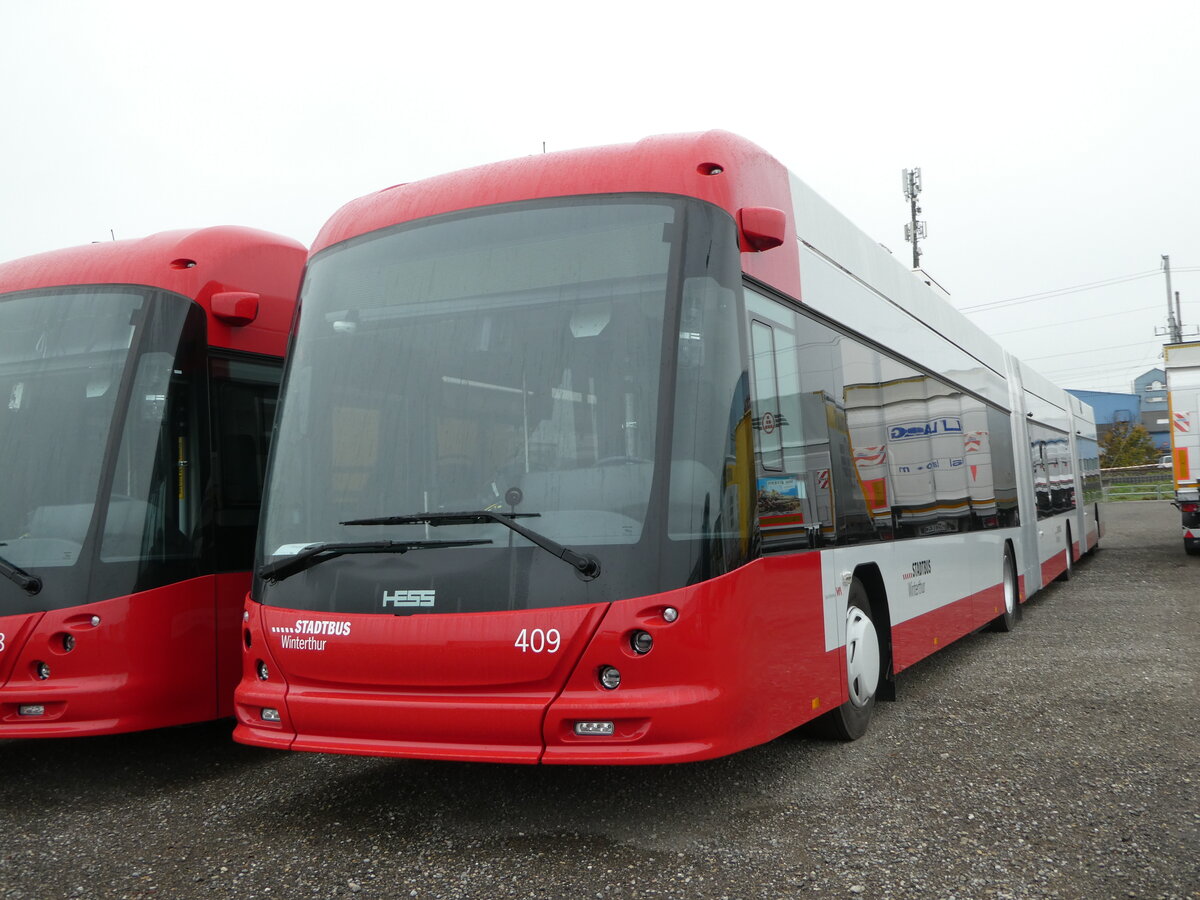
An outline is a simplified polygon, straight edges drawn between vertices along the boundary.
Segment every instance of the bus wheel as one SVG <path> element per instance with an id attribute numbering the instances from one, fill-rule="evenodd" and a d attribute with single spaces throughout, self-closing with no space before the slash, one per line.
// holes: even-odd
<path id="1" fill-rule="evenodd" d="M 1004 632 L 1011 632 L 1015 627 L 1020 615 L 1019 598 L 1015 566 L 1011 549 L 1006 546 L 1004 554 L 1002 583 L 1004 610 L 991 624 L 993 630 Z"/>
<path id="2" fill-rule="evenodd" d="M 881 651 L 879 638 L 870 614 L 870 606 L 866 590 L 858 579 L 854 578 L 851 583 L 847 605 L 846 632 L 846 674 L 849 697 L 845 703 L 815 721 L 816 731 L 822 736 L 842 740 L 854 740 L 866 733 L 872 716 L 881 670 Z"/>

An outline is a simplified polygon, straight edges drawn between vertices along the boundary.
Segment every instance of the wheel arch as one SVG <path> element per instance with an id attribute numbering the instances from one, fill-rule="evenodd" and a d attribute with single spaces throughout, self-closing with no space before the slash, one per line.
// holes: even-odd
<path id="1" fill-rule="evenodd" d="M 875 626 L 880 643 L 881 663 L 880 681 L 876 693 L 877 699 L 891 701 L 896 699 L 896 678 L 893 664 L 892 641 L 892 623 L 886 588 L 882 575 L 876 563 L 867 563 L 857 566 L 853 574 L 859 580 L 866 592 L 871 607 L 869 611 Z"/>

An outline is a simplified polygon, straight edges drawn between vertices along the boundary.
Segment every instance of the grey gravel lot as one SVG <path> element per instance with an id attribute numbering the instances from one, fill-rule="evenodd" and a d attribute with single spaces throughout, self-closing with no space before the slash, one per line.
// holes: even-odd
<path id="1" fill-rule="evenodd" d="M 235 746 L 225 723 L 120 737 L 0 743 L 0 898 L 580 897 L 776 898 L 797 896 L 867 898 L 1200 898 L 1200 689 L 1200 557 L 1185 557 L 1169 503 L 1108 504 L 1101 511 L 1107 529 L 1100 552 L 1075 568 L 1075 578 L 1036 595 L 1014 634 L 980 633 L 960 641 L 901 676 L 899 702 L 881 705 L 870 734 L 854 744 L 826 743 L 795 735 L 710 763 L 654 768 L 525 768 L 285 753 Z"/>

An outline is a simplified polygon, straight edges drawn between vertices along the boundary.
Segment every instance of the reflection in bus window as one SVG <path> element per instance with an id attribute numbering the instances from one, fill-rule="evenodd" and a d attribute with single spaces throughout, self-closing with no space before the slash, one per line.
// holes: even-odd
<path id="1" fill-rule="evenodd" d="M 1012 526 L 1018 523 L 1015 467 L 1008 415 L 948 382 L 920 371 L 769 298 L 748 289 L 747 302 L 754 337 L 756 406 L 755 433 L 759 448 L 758 509 L 763 538 L 776 546 L 858 542 Z M 758 371 L 777 373 L 778 399 L 767 396 Z M 771 465 L 775 446 L 781 446 L 782 467 Z M 768 352 L 774 355 L 774 367 L 761 357 Z"/>
<path id="2" fill-rule="evenodd" d="M 1030 448 L 1037 513 L 1039 518 L 1049 517 L 1075 508 L 1074 475 L 1071 464 L 1071 452 L 1066 434 L 1037 423 L 1029 422 Z"/>

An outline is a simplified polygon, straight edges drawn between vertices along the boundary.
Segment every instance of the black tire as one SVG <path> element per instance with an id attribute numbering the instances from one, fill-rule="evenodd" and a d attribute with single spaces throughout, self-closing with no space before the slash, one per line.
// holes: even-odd
<path id="1" fill-rule="evenodd" d="M 882 652 L 879 639 L 871 614 L 869 599 L 865 587 L 855 578 L 851 581 L 847 604 L 846 673 L 850 696 L 845 703 L 814 721 L 813 730 L 818 736 L 845 741 L 856 740 L 865 734 L 870 724 L 880 681 Z"/>
<path id="2" fill-rule="evenodd" d="M 1070 526 L 1066 526 L 1066 568 L 1059 574 L 1055 580 L 1063 582 L 1069 582 L 1073 576 L 1073 547 Z"/>
<path id="3" fill-rule="evenodd" d="M 1014 630 L 1021 615 L 1021 609 L 1019 599 L 1019 590 L 1015 564 L 1011 548 L 1006 545 L 1003 560 L 1002 585 L 1004 605 L 1004 611 L 989 624 L 992 630 L 1009 633 Z"/>
<path id="4" fill-rule="evenodd" d="M 1097 503 L 1094 508 L 1094 518 L 1097 534 L 1096 542 L 1091 546 L 1087 552 L 1088 558 L 1094 558 L 1095 553 L 1100 549 L 1099 535 L 1100 527 L 1100 513 L 1099 506 Z"/>

